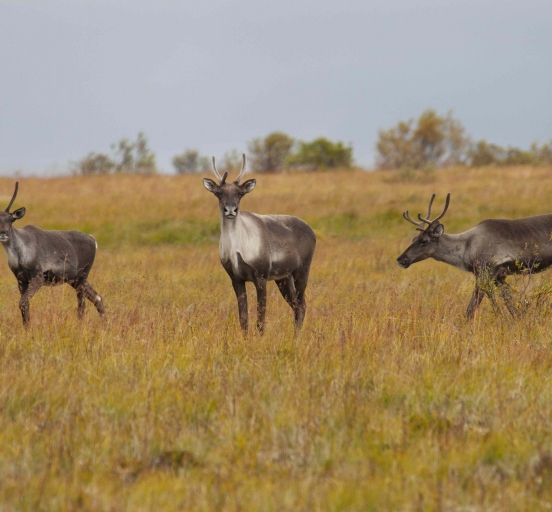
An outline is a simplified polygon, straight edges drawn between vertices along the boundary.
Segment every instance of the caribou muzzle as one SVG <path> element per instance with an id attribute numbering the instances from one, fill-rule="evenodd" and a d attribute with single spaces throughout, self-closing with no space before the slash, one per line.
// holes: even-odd
<path id="1" fill-rule="evenodd" d="M 407 256 L 403 255 L 402 255 L 398 258 L 397 259 L 397 263 L 401 268 L 406 269 L 410 266 L 412 262 L 410 260 Z"/>
<path id="2" fill-rule="evenodd" d="M 224 206 L 224 216 L 228 219 L 232 219 L 236 218 L 238 211 L 238 207 L 236 206 Z"/>
<path id="3" fill-rule="evenodd" d="M 3 243 L 8 242 L 9 238 L 8 234 L 4 232 L 0 232 L 0 242 Z"/>

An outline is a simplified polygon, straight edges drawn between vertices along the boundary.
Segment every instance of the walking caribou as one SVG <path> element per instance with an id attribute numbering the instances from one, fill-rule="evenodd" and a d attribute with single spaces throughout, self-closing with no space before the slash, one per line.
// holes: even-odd
<path id="1" fill-rule="evenodd" d="M 56 285 L 68 283 L 77 291 L 79 320 L 83 317 L 85 309 L 85 298 L 92 302 L 101 316 L 105 314 L 102 298 L 92 287 L 87 279 L 93 263 L 97 246 L 95 239 L 90 235 L 77 231 L 56 231 L 44 230 L 32 225 L 17 229 L 13 226 L 13 222 L 22 218 L 27 210 L 23 207 L 10 213 L 10 209 L 16 198 L 18 190 L 18 182 L 16 182 L 14 194 L 6 210 L 0 213 L 0 239 L 8 258 L 8 264 L 17 279 L 21 297 L 19 305 L 24 325 L 28 327 L 30 320 L 30 300 L 43 285 Z"/>
<path id="2" fill-rule="evenodd" d="M 406 269 L 412 264 L 430 258 L 444 262 L 474 274 L 476 279 L 473 294 L 467 309 L 467 317 L 471 319 L 486 294 L 496 308 L 493 292 L 489 284 L 497 286 L 508 310 L 513 317 L 517 313 L 511 297 L 511 289 L 506 282 L 506 277 L 513 274 L 542 272 L 552 266 L 552 214 L 547 214 L 512 220 L 500 219 L 486 219 L 470 230 L 457 234 L 444 235 L 444 226 L 439 222 L 449 208 L 450 192 L 446 198 L 444 211 L 431 221 L 431 209 L 435 194 L 433 194 L 429 203 L 427 217 L 418 216 L 419 222 L 412 219 L 407 210 L 402 214 L 406 220 L 416 225 L 420 234 L 413 239 L 412 243 L 397 260 L 399 266 Z"/>
<path id="3" fill-rule="evenodd" d="M 296 329 L 301 328 L 304 319 L 306 308 L 305 291 L 316 243 L 315 233 L 306 222 L 294 216 L 282 215 L 262 215 L 240 210 L 240 202 L 243 196 L 255 189 L 256 179 L 250 179 L 240 184 L 246 165 L 246 158 L 244 153 L 242 168 L 236 180 L 232 183 L 227 183 L 228 171 L 220 176 L 213 156 L 213 171 L 220 183 L 207 178 L 203 179 L 204 187 L 218 198 L 221 223 L 221 233 L 219 245 L 220 259 L 222 265 L 230 277 L 237 298 L 241 328 L 245 335 L 248 329 L 248 316 L 246 282 L 253 282 L 257 293 L 257 329 L 262 335 L 264 328 L 266 304 L 266 281 L 274 280 L 284 298 L 294 312 Z"/>

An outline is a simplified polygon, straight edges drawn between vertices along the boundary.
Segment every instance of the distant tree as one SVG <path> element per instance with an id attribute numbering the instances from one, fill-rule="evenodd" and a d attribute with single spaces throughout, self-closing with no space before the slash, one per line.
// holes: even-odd
<path id="1" fill-rule="evenodd" d="M 122 139 L 117 143 L 111 145 L 114 155 L 112 158 L 105 154 L 92 152 L 73 166 L 73 172 L 84 175 L 93 174 L 126 173 L 133 174 L 155 174 L 157 171 L 155 158 L 155 154 L 151 152 L 148 146 L 148 142 L 144 134 L 141 131 L 134 142 L 127 139 Z"/>
<path id="2" fill-rule="evenodd" d="M 485 140 L 480 140 L 473 144 L 469 152 L 469 162 L 472 167 L 487 166 L 543 165 L 552 165 L 552 139 L 549 143 L 541 145 L 535 142 L 526 150 L 510 146 L 505 148 L 499 145 L 489 143 Z"/>
<path id="3" fill-rule="evenodd" d="M 485 140 L 480 140 L 473 145 L 469 152 L 469 162 L 471 166 L 476 167 L 487 166 L 497 164 L 503 157 L 504 149 L 499 146 L 494 144 L 490 144 Z"/>
<path id="4" fill-rule="evenodd" d="M 277 131 L 269 134 L 263 138 L 256 138 L 249 142 L 248 149 L 250 156 L 251 170 L 255 172 L 282 172 L 287 160 L 291 154 L 291 150 L 294 144 L 294 139 L 288 135 L 282 132 Z"/>
<path id="5" fill-rule="evenodd" d="M 540 147 L 535 142 L 529 150 L 524 150 L 510 146 L 506 148 L 496 144 L 490 144 L 484 140 L 480 140 L 472 146 L 469 152 L 469 157 L 470 165 L 474 167 L 487 166 L 493 165 L 498 166 L 529 165 L 546 164 L 550 162 L 546 158 L 546 152 L 547 144 Z"/>
<path id="6" fill-rule="evenodd" d="M 226 152 L 223 156 L 220 169 L 219 170 L 220 172 L 224 171 L 228 171 L 231 180 L 235 174 L 239 173 L 242 167 L 242 154 L 237 151 L 235 148 Z M 217 164 L 217 168 L 219 167 Z"/>
<path id="7" fill-rule="evenodd" d="M 532 165 L 538 163 L 535 158 L 535 155 L 529 150 L 523 150 L 519 148 L 512 147 L 508 147 L 505 152 L 505 157 L 501 163 L 501 165 L 505 166 L 522 165 Z"/>
<path id="8" fill-rule="evenodd" d="M 117 144 L 111 145 L 115 152 L 115 172 L 119 173 L 138 174 L 155 174 L 157 171 L 156 167 L 155 154 L 149 150 L 147 140 L 143 132 L 139 132 L 136 141 L 132 142 L 127 139 L 121 139 Z"/>
<path id="9" fill-rule="evenodd" d="M 414 149 L 415 144 L 413 139 L 412 120 L 406 122 L 402 121 L 398 123 L 396 127 L 379 131 L 379 139 L 376 146 L 378 152 L 377 161 L 377 166 L 381 169 L 391 170 L 402 168 L 412 168 L 416 166 L 416 153 Z"/>
<path id="10" fill-rule="evenodd" d="M 115 165 L 109 156 L 104 154 L 91 152 L 86 157 L 79 161 L 74 165 L 73 172 L 76 174 L 88 175 L 101 174 L 107 174 L 111 173 Z"/>
<path id="11" fill-rule="evenodd" d="M 115 166 L 115 172 L 120 173 L 132 173 L 134 168 L 134 144 L 127 139 L 122 139 L 117 143 L 115 143 L 111 146 L 115 154 L 116 163 Z"/>
<path id="12" fill-rule="evenodd" d="M 542 146 L 535 142 L 530 146 L 530 151 L 533 156 L 533 160 L 535 164 L 546 165 L 552 165 L 552 139 L 547 144 L 543 144 Z"/>
<path id="13" fill-rule="evenodd" d="M 211 166 L 209 158 L 200 155 L 199 151 L 194 149 L 187 149 L 181 154 L 173 156 L 172 162 L 177 174 L 187 174 L 205 172 L 210 170 Z"/>
<path id="14" fill-rule="evenodd" d="M 460 121 L 453 118 L 450 110 L 446 117 L 445 128 L 446 136 L 444 140 L 445 150 L 445 157 L 441 164 L 445 167 L 464 165 L 467 163 L 469 149 L 471 144 L 471 138 L 467 135 L 464 127 Z"/>
<path id="15" fill-rule="evenodd" d="M 469 146 L 469 139 L 465 134 L 465 130 L 460 121 L 454 119 L 450 112 L 445 116 L 439 116 L 435 110 L 429 109 L 421 114 L 415 126 L 413 120 L 399 122 L 397 126 L 389 129 L 379 131 L 379 139 L 376 146 L 378 152 L 377 161 L 378 168 L 385 169 L 412 168 L 417 169 L 427 167 L 444 167 L 466 163 Z"/>
<path id="16" fill-rule="evenodd" d="M 135 173 L 140 174 L 156 174 L 157 172 L 155 154 L 149 150 L 147 139 L 144 134 L 140 132 L 135 143 L 136 156 Z"/>
<path id="17" fill-rule="evenodd" d="M 441 160 L 445 152 L 446 126 L 446 119 L 438 115 L 434 110 L 428 109 L 422 113 L 418 120 L 416 128 L 413 132 L 415 167 L 418 168 L 428 165 L 437 167 Z"/>
<path id="18" fill-rule="evenodd" d="M 353 150 L 352 146 L 345 146 L 341 141 L 333 142 L 323 137 L 321 137 L 311 142 L 300 142 L 297 151 L 288 158 L 288 162 L 291 166 L 302 167 L 308 170 L 320 170 L 336 168 L 347 168 L 351 167 L 353 160 Z"/>

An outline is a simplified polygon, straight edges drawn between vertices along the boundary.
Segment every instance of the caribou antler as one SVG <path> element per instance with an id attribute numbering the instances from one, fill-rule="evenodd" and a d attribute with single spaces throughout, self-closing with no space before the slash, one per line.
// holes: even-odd
<path id="1" fill-rule="evenodd" d="M 222 182 L 223 178 L 219 173 L 216 167 L 215 157 L 213 155 L 212 157 L 213 169 L 214 173 L 218 180 Z"/>
<path id="2" fill-rule="evenodd" d="M 404 212 L 403 211 L 403 216 L 405 219 L 406 220 L 417 226 L 421 226 L 424 224 L 421 222 L 417 222 L 410 217 L 409 214 L 408 210 Z"/>
<path id="3" fill-rule="evenodd" d="M 246 165 L 246 156 L 244 152 L 242 155 L 243 160 L 242 167 L 242 168 L 238 176 L 235 181 L 236 184 L 240 184 L 239 183 L 244 173 Z"/>
<path id="4" fill-rule="evenodd" d="M 408 211 L 403 212 L 403 217 L 408 221 L 417 226 L 418 226 L 417 230 L 424 231 L 424 229 L 420 227 L 425 223 L 429 226 L 434 222 L 440 220 L 445 214 L 448 208 L 450 200 L 450 193 L 448 193 L 446 198 L 446 202 L 445 207 L 442 213 L 436 217 L 433 221 L 430 220 L 431 214 L 431 210 L 433 202 L 436 196 L 437 195 L 433 194 L 430 200 L 428 207 L 428 212 L 426 218 L 422 217 L 420 213 L 418 215 L 419 223 L 411 218 Z"/>
<path id="5" fill-rule="evenodd" d="M 216 163 L 214 155 L 212 158 L 213 168 L 214 173 L 217 178 L 220 182 L 220 186 L 224 184 L 228 176 L 228 171 L 225 171 L 223 175 L 221 176 L 216 167 Z M 246 164 L 246 158 L 245 154 L 242 155 L 243 159 L 242 168 L 238 176 L 235 181 L 236 184 L 240 184 L 239 183 L 244 173 Z"/>
<path id="6" fill-rule="evenodd" d="M 442 213 L 436 217 L 433 221 L 430 220 L 431 208 L 432 203 L 435 197 L 434 193 L 429 204 L 428 213 L 427 218 L 425 218 L 421 217 L 421 214 L 418 214 L 418 218 L 429 225 L 432 223 L 437 221 L 441 219 L 445 214 L 448 208 L 450 200 L 450 193 L 448 193 L 446 199 L 445 207 Z"/>
<path id="7" fill-rule="evenodd" d="M 432 204 L 436 196 L 436 194 L 433 194 L 430 200 L 428 207 L 428 212 L 426 218 L 421 217 L 421 216 L 420 212 L 418 215 L 418 219 L 423 222 L 427 223 L 428 225 L 431 224 L 431 221 L 427 220 L 431 218 L 431 212 Z"/>
<path id="8" fill-rule="evenodd" d="M 403 212 L 403 216 L 406 220 L 419 227 L 423 225 L 424 221 L 425 222 L 430 225 L 430 222 L 425 219 L 421 217 L 421 214 L 418 214 L 418 218 L 420 219 L 420 222 L 417 222 L 412 219 L 409 215 L 408 209 L 407 211 Z M 428 208 L 428 212 L 427 217 L 429 218 L 431 214 L 431 210 L 432 204 L 435 198 L 435 194 L 433 194 L 430 200 Z M 424 231 L 424 229 L 420 228 L 417 229 L 420 231 Z"/>
<path id="9" fill-rule="evenodd" d="M 444 216 L 448 209 L 450 201 L 450 193 L 448 193 L 446 198 L 445 207 L 443 211 L 438 217 L 434 219 L 434 222 L 439 220 Z"/>
<path id="10" fill-rule="evenodd" d="M 12 205 L 16 198 L 18 191 L 18 182 L 16 182 L 15 187 L 14 193 L 10 202 L 8 206 L 5 211 L 9 213 L 9 211 Z"/>

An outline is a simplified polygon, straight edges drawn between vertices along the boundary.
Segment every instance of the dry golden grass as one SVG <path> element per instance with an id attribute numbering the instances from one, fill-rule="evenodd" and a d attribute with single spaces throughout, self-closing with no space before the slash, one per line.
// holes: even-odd
<path id="1" fill-rule="evenodd" d="M 401 217 L 402 210 L 425 211 L 431 192 L 437 192 L 436 210 L 449 190 L 453 197 L 444 223 L 449 233 L 465 230 L 486 217 L 517 217 L 552 211 L 552 169 L 444 170 L 428 180 L 401 181 L 387 174 L 354 172 L 259 177 L 257 189 L 243 200 L 243 208 L 261 213 L 290 213 L 306 219 L 318 233 L 318 244 L 309 282 L 307 318 L 299 338 L 294 336 L 292 314 L 272 283 L 269 288 L 266 335 L 240 336 L 236 305 L 230 282 L 218 260 L 218 213 L 216 201 L 203 187 L 199 177 L 107 177 L 22 180 L 16 207 L 27 206 L 27 216 L 22 221 L 53 229 L 76 228 L 95 234 L 100 245 L 90 282 L 105 298 L 109 318 L 104 325 L 89 303 L 84 323 L 77 323 L 75 293 L 69 286 L 42 289 L 31 302 L 32 328 L 24 331 L 17 306 L 18 292 L 5 258 L 0 267 L 0 510 L 504 510 L 549 509 L 552 505 L 552 363 L 550 306 L 531 300 L 535 287 L 552 280 L 552 271 L 532 280 L 525 294 L 531 303 L 526 315 L 517 321 L 494 313 L 486 300 L 473 323 L 463 318 L 473 285 L 472 276 L 431 260 L 402 271 L 394 262 L 415 233 Z M 13 180 L 1 179 L 0 205 L 7 203 L 13 189 Z M 521 277 L 513 282 L 519 290 L 528 283 Z M 254 317 L 254 294 L 250 287 L 250 313 Z"/>

